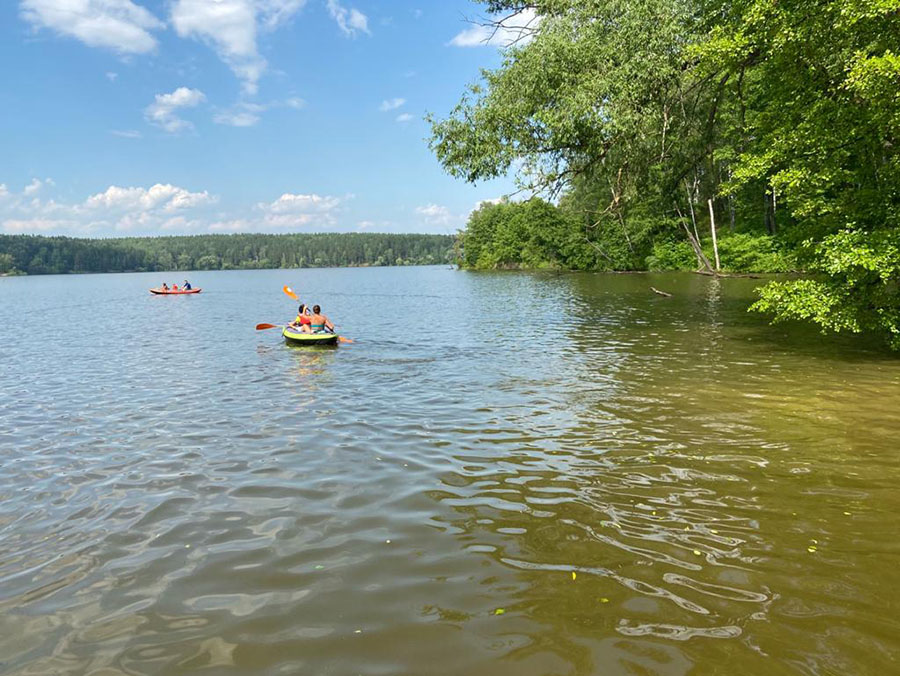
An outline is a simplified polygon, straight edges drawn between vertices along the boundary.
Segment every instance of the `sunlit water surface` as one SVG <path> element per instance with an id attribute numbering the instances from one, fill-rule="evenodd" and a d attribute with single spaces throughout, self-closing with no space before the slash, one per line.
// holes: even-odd
<path id="1" fill-rule="evenodd" d="M 587 275 L 477 274 L 429 268 L 194 273 L 198 297 L 151 297 L 160 274 L 0 278 L 0 672 L 7 674 L 511 674 L 900 674 L 900 360 L 871 346 L 794 327 L 772 328 L 746 310 L 756 281 L 680 275 Z M 255 323 L 289 320 L 296 307 L 279 291 L 284 283 L 318 304 L 355 343 L 334 349 L 289 349 L 276 331 L 254 332 Z M 651 284 L 675 294 L 667 299 L 649 292 Z"/>

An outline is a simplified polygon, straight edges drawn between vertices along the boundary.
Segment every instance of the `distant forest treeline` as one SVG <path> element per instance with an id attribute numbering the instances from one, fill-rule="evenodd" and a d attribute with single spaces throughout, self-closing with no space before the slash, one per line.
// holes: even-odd
<path id="1" fill-rule="evenodd" d="M 447 235 L 353 233 L 321 233 L 317 234 L 238 234 L 102 239 L 89 239 L 27 235 L 0 235 L 0 274 L 44 274 L 155 271 L 253 269 L 319 267 L 409 265 L 445 263 L 453 259 L 454 237 Z"/>

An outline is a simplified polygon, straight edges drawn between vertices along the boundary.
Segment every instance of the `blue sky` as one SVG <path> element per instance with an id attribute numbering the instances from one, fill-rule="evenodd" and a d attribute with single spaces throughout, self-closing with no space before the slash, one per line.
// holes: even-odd
<path id="1" fill-rule="evenodd" d="M 445 116 L 480 69 L 499 65 L 501 34 L 487 45 L 481 28 L 466 21 L 483 15 L 483 5 L 465 0 L 20 0 L 0 3 L 0 63 L 5 64 L 0 97 L 0 232 L 84 236 L 117 236 L 227 232 L 313 232 L 318 231 L 455 232 L 478 202 L 514 191 L 511 179 L 471 186 L 447 176 L 427 147 L 426 111 Z"/>

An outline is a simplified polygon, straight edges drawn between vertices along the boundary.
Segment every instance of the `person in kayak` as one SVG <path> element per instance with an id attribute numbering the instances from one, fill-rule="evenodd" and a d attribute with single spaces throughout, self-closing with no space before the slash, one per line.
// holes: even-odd
<path id="1" fill-rule="evenodd" d="M 174 291 L 178 291 L 178 286 L 177 284 L 173 284 L 172 289 Z"/>
<path id="2" fill-rule="evenodd" d="M 298 316 L 291 322 L 290 326 L 295 327 L 299 327 L 301 332 L 306 333 L 311 333 L 311 318 L 309 314 L 308 306 L 305 304 L 301 304 L 298 309 Z"/>
<path id="3" fill-rule="evenodd" d="M 187 280 L 185 280 L 182 286 L 183 290 L 190 290 L 193 288 Z"/>
<path id="4" fill-rule="evenodd" d="M 163 289 L 161 290 L 168 291 L 169 289 L 168 284 L 164 282 L 161 288 Z"/>
<path id="5" fill-rule="evenodd" d="M 325 315 L 321 314 L 321 309 L 319 305 L 315 305 L 313 308 L 313 313 L 310 319 L 310 328 L 313 333 L 322 333 L 327 329 L 328 331 L 333 333 L 334 329 L 334 325 Z"/>

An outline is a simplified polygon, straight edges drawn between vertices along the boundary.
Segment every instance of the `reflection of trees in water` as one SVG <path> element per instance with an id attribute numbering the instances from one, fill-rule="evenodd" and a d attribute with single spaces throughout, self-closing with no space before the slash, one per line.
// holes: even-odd
<path id="1" fill-rule="evenodd" d="M 847 531 L 836 525 L 854 517 L 863 499 L 879 500 L 884 513 L 893 513 L 885 496 L 870 487 L 882 485 L 886 463 L 869 467 L 854 458 L 892 447 L 888 439 L 898 419 L 883 403 L 895 400 L 899 382 L 878 358 L 841 360 L 814 350 L 768 349 L 746 338 L 762 320 L 745 312 L 753 281 L 684 276 L 576 275 L 562 277 L 569 298 L 558 314 L 563 340 L 552 342 L 553 332 L 533 326 L 534 339 L 549 341 L 540 370 L 525 358 L 502 371 L 500 381 L 481 383 L 483 405 L 446 433 L 455 450 L 439 489 L 429 494 L 441 507 L 437 517 L 468 554 L 491 557 L 491 576 L 481 581 L 519 633 L 510 643 L 508 656 L 530 666 L 541 660 L 561 665 L 556 672 L 599 673 L 606 662 L 625 661 L 650 672 L 687 673 L 691 662 L 717 663 L 738 655 L 747 672 L 765 672 L 762 653 L 783 654 L 787 642 L 799 657 L 830 660 L 848 649 L 838 642 L 825 645 L 815 631 L 783 619 L 794 608 L 814 607 L 823 617 L 863 616 L 878 597 L 875 576 L 845 583 L 839 600 L 823 596 L 817 584 L 834 576 L 833 564 L 873 566 L 856 558 L 859 537 L 877 548 L 887 546 L 884 528 Z M 849 462 L 865 491 L 834 484 Z M 665 659 L 650 655 L 661 641 L 672 642 Z M 663 299 L 648 291 L 650 283 L 675 295 Z M 718 641 L 687 641 L 695 636 Z"/>
<path id="2" fill-rule="evenodd" d="M 448 529 L 470 551 L 484 553 L 513 574 L 483 581 L 506 603 L 506 613 L 522 617 L 525 639 L 508 654 L 518 660 L 543 660 L 574 666 L 577 673 L 594 673 L 611 661 L 628 661 L 650 671 L 690 662 L 690 653 L 674 648 L 663 657 L 649 655 L 639 641 L 698 637 L 735 638 L 753 613 L 766 613 L 772 598 L 754 571 L 757 554 L 773 547 L 760 534 L 760 506 L 751 479 L 761 468 L 758 455 L 759 430 L 754 426 L 729 428 L 714 418 L 703 395 L 704 375 L 718 357 L 722 316 L 729 302 L 721 287 L 710 289 L 710 280 L 691 275 L 666 277 L 665 289 L 675 294 L 671 300 L 652 294 L 648 276 L 572 274 L 553 282 L 568 294 L 552 325 L 532 327 L 535 341 L 547 341 L 540 371 L 521 360 L 518 376 L 508 371 L 484 390 L 483 404 L 463 426 L 447 431 L 454 444 L 453 466 L 430 496 L 451 512 L 442 512 Z M 632 643 L 602 643 L 604 638 L 625 636 Z M 727 456 L 714 450 L 734 441 Z"/>

